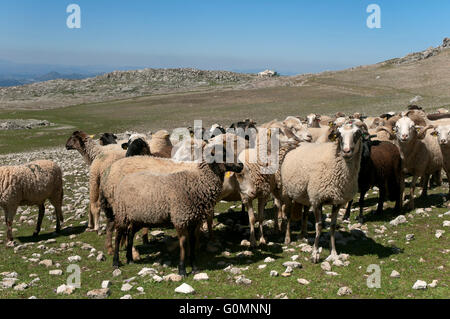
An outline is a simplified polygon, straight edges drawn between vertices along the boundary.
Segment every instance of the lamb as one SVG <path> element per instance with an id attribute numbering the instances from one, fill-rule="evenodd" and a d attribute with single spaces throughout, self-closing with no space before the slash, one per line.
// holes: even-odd
<path id="1" fill-rule="evenodd" d="M 365 137 L 363 140 L 363 149 L 360 169 L 358 177 L 358 187 L 360 194 L 359 205 L 360 209 L 359 220 L 361 224 L 364 222 L 363 217 L 364 201 L 366 192 L 373 186 L 379 187 L 379 196 L 377 213 L 382 213 L 384 201 L 387 193 L 389 200 L 396 202 L 395 209 L 397 212 L 401 211 L 404 186 L 404 180 L 401 156 L 397 147 L 391 143 L 379 141 L 373 141 Z M 348 219 L 350 215 L 350 211 L 353 200 L 348 203 L 344 219 Z"/>
<path id="2" fill-rule="evenodd" d="M 329 137 L 332 142 L 318 144 L 314 143 L 302 144 L 287 154 L 281 166 L 281 179 L 282 199 L 285 205 L 285 210 L 287 217 L 287 225 L 285 243 L 290 243 L 290 217 L 293 203 L 303 206 L 312 207 L 316 221 L 316 234 L 312 256 L 312 260 L 315 264 L 320 260 L 318 247 L 322 224 L 321 207 L 325 204 L 333 204 L 331 219 L 330 235 L 331 239 L 331 255 L 334 259 L 337 255 L 334 236 L 336 225 L 337 214 L 341 206 L 345 204 L 353 198 L 358 188 L 358 175 L 360 168 L 362 149 L 362 131 L 356 123 L 351 121 L 341 127 L 334 127 Z"/>
<path id="3" fill-rule="evenodd" d="M 404 167 L 407 172 L 413 176 L 410 189 L 410 195 L 409 208 L 414 210 L 414 195 L 417 179 L 421 176 L 423 180 L 422 185 L 423 188 L 422 193 L 423 198 L 427 195 L 428 181 L 429 176 L 434 173 L 441 170 L 443 163 L 442 154 L 436 138 L 426 132 L 434 126 L 428 125 L 425 127 L 416 126 L 413 120 L 404 114 L 396 123 L 393 132 L 384 127 L 378 128 L 386 131 L 391 135 L 391 139 L 395 139 L 395 143 L 399 148 L 402 159 L 404 163 Z"/>
<path id="4" fill-rule="evenodd" d="M 447 179 L 450 180 L 450 147 L 448 137 L 450 133 L 450 125 L 440 125 L 436 127 L 435 127 L 433 132 L 431 134 L 432 136 L 436 136 L 440 147 L 443 159 L 443 167 L 447 175 Z M 449 198 L 450 196 L 450 187 L 449 189 Z"/>
<path id="5" fill-rule="evenodd" d="M 125 175 L 117 185 L 115 198 L 102 195 L 102 205 L 108 213 L 108 218 L 113 218 L 117 234 L 115 244 L 113 267 L 119 267 L 119 246 L 122 235 L 127 234 L 128 239 L 127 252 L 127 263 L 132 262 L 132 250 L 134 233 L 144 226 L 160 225 L 170 222 L 176 227 L 180 244 L 180 253 L 179 274 L 186 277 L 185 257 L 187 251 L 190 255 L 190 260 L 193 272 L 196 272 L 195 259 L 195 233 L 201 223 L 214 207 L 221 192 L 224 175 L 227 170 L 237 172 L 242 170 L 242 164 L 226 163 L 221 163 L 224 158 L 218 155 L 226 155 L 225 151 L 220 154 L 214 154 L 214 148 L 208 146 L 210 153 L 214 158 L 211 164 L 204 160 L 200 163 L 194 163 L 192 169 L 182 169 L 177 172 L 168 173 L 152 171 L 142 171 Z M 111 171 L 115 170 L 116 163 L 111 166 Z"/>
<path id="6" fill-rule="evenodd" d="M 23 205 L 38 205 L 39 209 L 39 213 L 36 228 L 32 236 L 36 236 L 39 234 L 45 211 L 45 202 L 48 198 L 55 209 L 56 221 L 56 232 L 60 231 L 60 225 L 63 221 L 62 207 L 63 195 L 63 189 L 62 172 L 59 166 L 54 162 L 47 160 L 38 160 L 24 165 L 10 166 L 4 166 L 0 167 L 0 205 L 3 209 L 5 213 L 5 220 L 7 227 L 7 241 L 13 242 L 12 229 L 12 225 L 18 206 Z"/>

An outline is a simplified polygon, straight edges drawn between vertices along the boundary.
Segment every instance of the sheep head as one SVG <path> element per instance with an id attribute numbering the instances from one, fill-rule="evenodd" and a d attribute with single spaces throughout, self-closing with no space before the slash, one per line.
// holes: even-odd
<path id="1" fill-rule="evenodd" d="M 332 133 L 328 136 L 330 141 L 338 143 L 340 152 L 342 156 L 346 161 L 350 161 L 353 157 L 361 148 L 362 139 L 363 135 L 363 131 L 360 125 L 356 124 L 355 121 L 350 121 L 339 127 L 332 128 Z"/>
<path id="2" fill-rule="evenodd" d="M 85 142 L 90 139 L 94 136 L 90 136 L 86 133 L 82 131 L 75 131 L 69 138 L 66 143 L 66 146 L 65 144 L 67 150 L 83 150 L 85 147 Z"/>
<path id="3" fill-rule="evenodd" d="M 450 133 L 450 125 L 440 125 L 436 127 L 434 127 L 434 129 L 431 133 L 432 136 L 436 136 L 439 144 L 442 145 L 447 145 Z"/>

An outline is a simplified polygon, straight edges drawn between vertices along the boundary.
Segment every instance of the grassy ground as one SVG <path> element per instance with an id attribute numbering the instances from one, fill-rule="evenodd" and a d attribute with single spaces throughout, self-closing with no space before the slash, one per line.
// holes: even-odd
<path id="1" fill-rule="evenodd" d="M 300 227 L 294 226 L 294 242 L 286 248 L 282 243 L 281 236 L 271 228 L 266 228 L 267 239 L 274 244 L 252 250 L 253 255 L 249 257 L 236 256 L 248 248 L 240 246 L 241 239 L 248 238 L 234 226 L 240 221 L 239 207 L 229 211 L 229 204 L 219 204 L 216 209 L 216 223 L 225 224 L 230 226 L 215 229 L 217 252 L 206 252 L 207 239 L 203 241 L 199 261 L 200 270 L 209 274 L 209 281 L 195 282 L 191 274 L 183 281 L 194 287 L 196 293 L 187 298 L 273 298 L 285 295 L 289 298 L 339 298 L 336 293 L 341 286 L 348 286 L 353 290 L 353 294 L 344 298 L 449 298 L 450 259 L 445 250 L 450 248 L 449 230 L 439 240 L 435 236 L 436 229 L 443 229 L 443 221 L 450 217 L 443 215 L 448 209 L 443 197 L 446 187 L 432 189 L 427 200 L 418 199 L 416 207 L 433 207 L 426 215 L 405 211 L 408 222 L 397 226 L 388 225 L 394 216 L 391 203 L 382 215 L 366 211 L 368 236 L 351 241 L 345 245 L 337 245 L 338 253 L 350 253 L 350 264 L 346 267 L 331 266 L 338 276 L 327 275 L 318 264 L 312 264 L 308 259 L 311 255 L 296 248 L 304 240 L 296 240 Z M 40 279 L 38 284 L 21 292 L 10 289 L 0 290 L 0 298 L 26 298 L 33 295 L 39 298 L 60 298 L 53 289 L 66 282 L 67 274 L 66 268 L 70 263 L 66 258 L 73 255 L 81 255 L 81 288 L 65 298 L 85 298 L 88 290 L 100 288 L 102 280 L 112 280 L 111 298 L 118 298 L 129 293 L 134 298 L 186 298 L 173 291 L 182 282 L 165 282 L 157 283 L 148 277 L 141 278 L 136 274 L 144 267 L 154 267 L 162 275 L 177 272 L 178 248 L 169 251 L 167 245 L 154 237 L 148 246 L 137 245 L 143 259 L 136 264 L 121 266 L 122 275 L 112 278 L 112 259 L 109 255 L 106 261 L 100 262 L 92 258 L 88 259 L 89 250 L 83 250 L 76 244 L 72 250 L 50 255 L 42 255 L 41 260 L 48 258 L 61 265 L 63 276 L 49 276 L 48 271 L 55 268 L 24 261 L 23 256 L 30 258 L 33 253 L 44 253 L 35 247 L 14 253 L 12 249 L 0 248 L 0 271 L 15 271 L 20 274 L 18 283 L 32 281 L 28 274 L 37 274 Z M 31 236 L 34 226 L 22 226 L 13 234 L 19 243 L 40 241 L 55 238 L 57 243 L 45 245 L 49 247 L 58 247 L 62 243 L 78 242 L 89 243 L 98 250 L 104 250 L 104 237 L 91 232 L 84 232 L 85 226 L 73 225 L 58 236 L 52 233 L 54 223 L 45 218 L 41 235 L 36 239 Z M 269 277 L 270 270 L 276 270 L 281 274 L 285 269 L 282 264 L 296 254 L 300 256 L 298 260 L 304 266 L 300 269 L 295 269 L 291 277 Z M 242 273 L 253 281 L 250 286 L 237 285 L 233 276 L 223 270 L 229 263 L 237 267 L 250 267 Z M 381 267 L 381 289 L 368 288 L 366 283 L 367 267 L 375 263 Z M 421 291 L 411 289 L 417 279 L 430 283 L 434 278 L 439 281 L 438 286 Z M 120 291 L 123 281 L 132 277 L 137 277 L 131 281 L 133 289 L 126 293 Z M 326 230 L 320 245 L 325 247 L 321 255 L 323 261 L 329 254 Z M 351 238 L 347 223 L 339 222 L 340 232 L 344 238 Z M 266 257 L 273 257 L 275 261 L 267 264 L 266 268 L 258 269 Z M 371 193 L 366 202 L 373 208 L 376 203 L 375 194 Z M 176 246 L 174 230 L 165 230 L 167 236 L 172 237 L 171 246 Z M 296 281 L 299 277 L 310 281 L 310 285 L 302 286 Z M 273 219 L 274 212 L 269 205 L 265 216 Z M 400 278 L 389 278 L 393 269 L 401 274 Z M 405 238 L 406 234 L 415 234 L 415 239 L 408 243 Z M 381 235 L 374 231 L 383 225 L 387 228 Z M 314 231 L 309 227 L 309 243 L 313 241 Z M 135 289 L 142 286 L 145 291 L 142 295 Z M 153 266 L 154 261 L 169 266 Z M 356 211 L 350 225 L 355 223 Z M 125 260 L 123 250 L 120 259 Z M 141 240 L 137 238 L 136 243 L 140 244 Z M 70 240 L 69 235 L 76 235 Z"/>

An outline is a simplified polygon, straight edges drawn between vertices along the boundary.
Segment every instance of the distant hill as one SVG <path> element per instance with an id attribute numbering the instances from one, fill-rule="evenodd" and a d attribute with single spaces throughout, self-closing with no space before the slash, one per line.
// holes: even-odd
<path id="1" fill-rule="evenodd" d="M 254 73 L 240 73 L 224 71 L 205 71 L 194 69 L 146 69 L 127 71 L 116 71 L 81 80 L 71 79 L 53 79 L 59 76 L 58 72 L 52 72 L 44 76 L 52 80 L 49 81 L 8 88 L 0 88 L 0 108 L 22 108 L 26 109 L 41 108 L 53 108 L 77 104 L 108 101 L 157 94 L 166 94 L 179 92 L 260 89 L 274 87 L 314 87 L 327 92 L 332 96 L 343 93 L 366 98 L 378 98 L 381 104 L 383 96 L 390 97 L 400 94 L 413 97 L 419 94 L 433 103 L 433 97 L 442 98 L 450 97 L 450 39 L 445 38 L 441 46 L 410 54 L 401 58 L 397 58 L 371 65 L 355 67 L 340 71 L 332 71 L 313 74 L 267 78 L 261 77 Z"/>

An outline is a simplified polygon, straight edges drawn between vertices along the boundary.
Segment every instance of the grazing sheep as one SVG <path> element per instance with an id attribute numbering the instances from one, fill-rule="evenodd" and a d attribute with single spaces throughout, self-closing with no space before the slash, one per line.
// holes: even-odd
<path id="1" fill-rule="evenodd" d="M 12 225 L 18 206 L 25 205 L 38 205 L 39 209 L 39 213 L 36 228 L 32 236 L 37 236 L 40 230 L 45 211 L 45 202 L 48 198 L 55 209 L 56 221 L 56 232 L 60 232 L 60 223 L 63 222 L 62 206 L 63 196 L 63 188 L 62 173 L 60 167 L 54 162 L 47 160 L 38 160 L 27 164 L 14 166 L 0 166 L 0 205 L 3 209 L 5 214 L 5 220 L 7 227 L 7 241 L 13 241 L 12 230 Z"/>
<path id="2" fill-rule="evenodd" d="M 169 222 L 173 224 L 177 231 L 180 243 L 180 252 L 179 275 L 186 276 L 185 259 L 186 253 L 190 254 L 190 263 L 195 273 L 195 233 L 201 222 L 207 218 L 216 203 L 222 188 L 224 176 L 227 170 L 237 172 L 242 171 L 242 164 L 221 163 L 224 158 L 216 155 L 211 151 L 214 157 L 212 163 L 203 162 L 194 164 L 191 168 L 172 173 L 152 171 L 142 171 L 125 175 L 116 186 L 116 193 L 114 197 L 109 197 L 102 195 L 102 205 L 108 213 L 108 218 L 113 219 L 117 235 L 116 237 L 113 266 L 119 267 L 119 245 L 122 236 L 126 234 L 128 239 L 127 252 L 127 263 L 132 262 L 132 250 L 134 234 L 142 227 L 165 224 Z M 223 159 L 217 162 L 218 157 Z M 114 170 L 114 164 L 110 170 Z M 227 152 L 223 151 L 223 156 Z"/>
<path id="3" fill-rule="evenodd" d="M 383 205 L 387 194 L 390 201 L 396 201 L 395 209 L 397 212 L 401 211 L 404 186 L 404 180 L 401 156 L 398 148 L 393 143 L 378 141 L 373 141 L 366 137 L 363 141 L 363 150 L 361 158 L 361 164 L 358 179 L 358 188 L 360 193 L 359 206 L 360 207 L 359 222 L 363 224 L 363 214 L 365 194 L 371 187 L 376 186 L 379 188 L 379 196 L 377 213 L 382 213 L 383 209 Z M 348 203 L 344 219 L 348 219 L 350 215 L 350 211 L 353 200 Z"/>
<path id="4" fill-rule="evenodd" d="M 330 235 L 331 239 L 331 255 L 336 258 L 335 240 L 334 236 L 336 225 L 337 214 L 341 206 L 345 204 L 353 198 L 358 188 L 358 175 L 360 168 L 362 149 L 362 131 L 356 123 L 350 122 L 340 127 L 335 127 L 329 137 L 332 142 L 318 144 L 314 143 L 302 144 L 287 154 L 281 166 L 281 176 L 282 194 L 287 220 L 285 243 L 290 243 L 290 218 L 293 202 L 303 206 L 312 207 L 316 221 L 316 234 L 312 256 L 312 261 L 316 264 L 319 260 L 319 252 L 318 247 L 322 224 L 321 206 L 325 204 L 333 204 L 331 219 Z"/>
<path id="5" fill-rule="evenodd" d="M 103 146 L 109 145 L 112 144 L 117 144 L 117 136 L 112 133 L 102 133 L 99 139 L 99 144 Z"/>
<path id="6" fill-rule="evenodd" d="M 409 116 L 403 116 L 398 120 L 393 128 L 394 133 L 385 127 L 377 128 L 387 132 L 391 135 L 391 139 L 395 139 L 395 143 L 399 148 L 406 172 L 413 176 L 410 189 L 410 195 L 409 208 L 414 210 L 414 194 L 417 180 L 420 176 L 423 180 L 422 185 L 422 196 L 427 196 L 428 180 L 429 176 L 442 169 L 443 162 L 441 150 L 436 139 L 426 132 L 434 126 L 430 125 L 424 127 L 416 126 L 414 121 Z"/>

